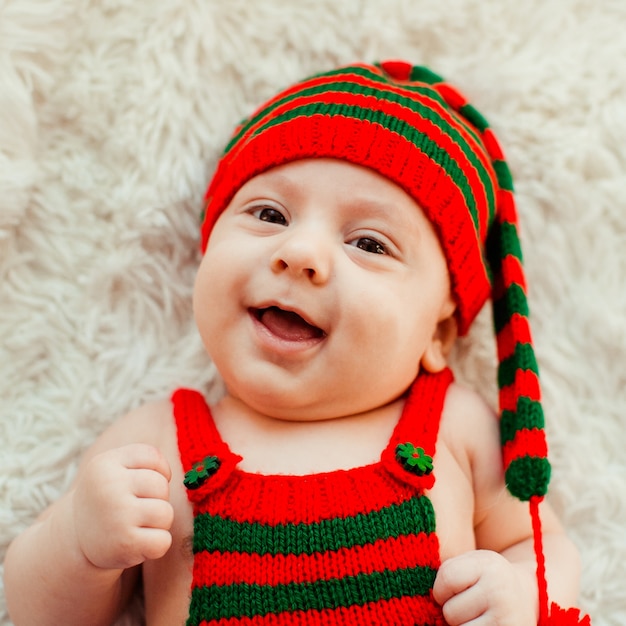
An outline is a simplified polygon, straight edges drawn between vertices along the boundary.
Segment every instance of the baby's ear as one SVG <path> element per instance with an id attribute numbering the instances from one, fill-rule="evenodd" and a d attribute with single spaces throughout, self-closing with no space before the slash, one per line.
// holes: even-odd
<path id="1" fill-rule="evenodd" d="M 430 343 L 427 347 L 421 359 L 421 367 L 432 374 L 441 371 L 447 367 L 447 362 L 448 356 L 456 340 L 458 333 L 457 323 L 455 314 L 456 306 L 445 307 L 442 319 L 438 322 L 434 333 Z"/>

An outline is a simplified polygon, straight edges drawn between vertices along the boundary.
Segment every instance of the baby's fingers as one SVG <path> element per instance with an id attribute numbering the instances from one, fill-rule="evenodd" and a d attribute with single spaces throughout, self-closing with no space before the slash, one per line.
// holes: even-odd
<path id="1" fill-rule="evenodd" d="M 160 450 L 148 444 L 129 444 L 116 450 L 120 461 L 127 469 L 140 470 L 152 470 L 160 474 L 168 481 L 171 479 L 171 469 L 167 460 Z"/>
<path id="2" fill-rule="evenodd" d="M 530 626 L 536 623 L 533 598 L 521 584 L 516 568 L 500 554 L 486 550 L 475 550 L 453 558 L 443 563 L 436 578 L 433 588 L 434 598 L 442 607 L 444 617 L 449 626 L 487 626 L 493 624 L 504 626 Z"/>
<path id="3" fill-rule="evenodd" d="M 489 601 L 479 586 L 472 586 L 453 596 L 443 604 L 443 614 L 448 626 L 487 626 L 494 623 L 489 621 L 486 614 L 489 608 Z"/>
<path id="4" fill-rule="evenodd" d="M 433 589 L 434 598 L 442 606 L 453 597 L 457 595 L 476 584 L 480 577 L 480 569 L 476 563 L 475 553 L 467 553 L 445 561 L 440 567 L 436 577 Z"/>
<path id="5" fill-rule="evenodd" d="M 140 529 L 149 528 L 166 530 L 170 530 L 174 517 L 174 511 L 172 505 L 167 501 L 161 499 L 147 498 L 141 500 L 135 515 L 135 526 Z"/>
<path id="6" fill-rule="evenodd" d="M 131 486 L 132 494 L 138 498 L 151 498 L 169 501 L 169 481 L 163 474 L 151 469 L 134 469 L 130 475 Z"/>
<path id="7" fill-rule="evenodd" d="M 142 528 L 137 531 L 136 549 L 140 556 L 136 559 L 138 563 L 148 560 L 154 560 L 163 557 L 167 552 L 171 546 L 172 542 L 172 538 L 169 531 L 158 528 Z"/>

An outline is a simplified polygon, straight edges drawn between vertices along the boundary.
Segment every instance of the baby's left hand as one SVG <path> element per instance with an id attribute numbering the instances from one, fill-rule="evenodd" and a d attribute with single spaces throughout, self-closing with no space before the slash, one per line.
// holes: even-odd
<path id="1" fill-rule="evenodd" d="M 443 608 L 444 617 L 450 626 L 462 626 L 466 624 L 473 626 L 537 626 L 537 599 L 534 578 L 530 576 L 527 570 L 513 564 L 497 552 L 485 550 L 476 550 L 457 556 L 446 561 L 441 565 L 435 581 L 433 590 L 435 599 Z"/>

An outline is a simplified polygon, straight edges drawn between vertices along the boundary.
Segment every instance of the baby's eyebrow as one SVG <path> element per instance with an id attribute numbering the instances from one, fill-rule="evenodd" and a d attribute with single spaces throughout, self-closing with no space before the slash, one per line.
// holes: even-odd
<path id="1" fill-rule="evenodd" d="M 396 204 L 365 197 L 351 196 L 346 202 L 350 207 L 362 214 L 366 214 L 369 216 L 378 217 L 386 220 L 401 213 L 395 205 Z"/>
<path id="2" fill-rule="evenodd" d="M 356 194 L 345 201 L 349 210 L 354 211 L 356 217 L 358 217 L 378 219 L 388 224 L 396 225 L 400 228 L 413 231 L 415 228 L 413 220 L 408 219 L 407 210 L 390 201 L 363 196 Z M 420 211 L 420 207 L 410 207 L 409 211 Z"/>
<path id="3" fill-rule="evenodd" d="M 260 174 L 257 178 L 258 183 L 265 185 L 269 184 L 278 189 L 280 192 L 291 195 L 295 194 L 302 193 L 301 188 L 297 180 L 293 177 L 291 177 L 280 171 L 270 171 Z"/>

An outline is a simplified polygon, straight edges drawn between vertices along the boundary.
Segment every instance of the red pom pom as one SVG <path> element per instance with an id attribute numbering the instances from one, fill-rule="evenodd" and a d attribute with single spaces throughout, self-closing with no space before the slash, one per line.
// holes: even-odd
<path id="1" fill-rule="evenodd" d="M 574 608 L 565 610 L 554 603 L 552 603 L 549 616 L 546 621 L 542 622 L 539 626 L 591 626 L 591 622 L 589 616 L 581 616 L 580 611 Z"/>

